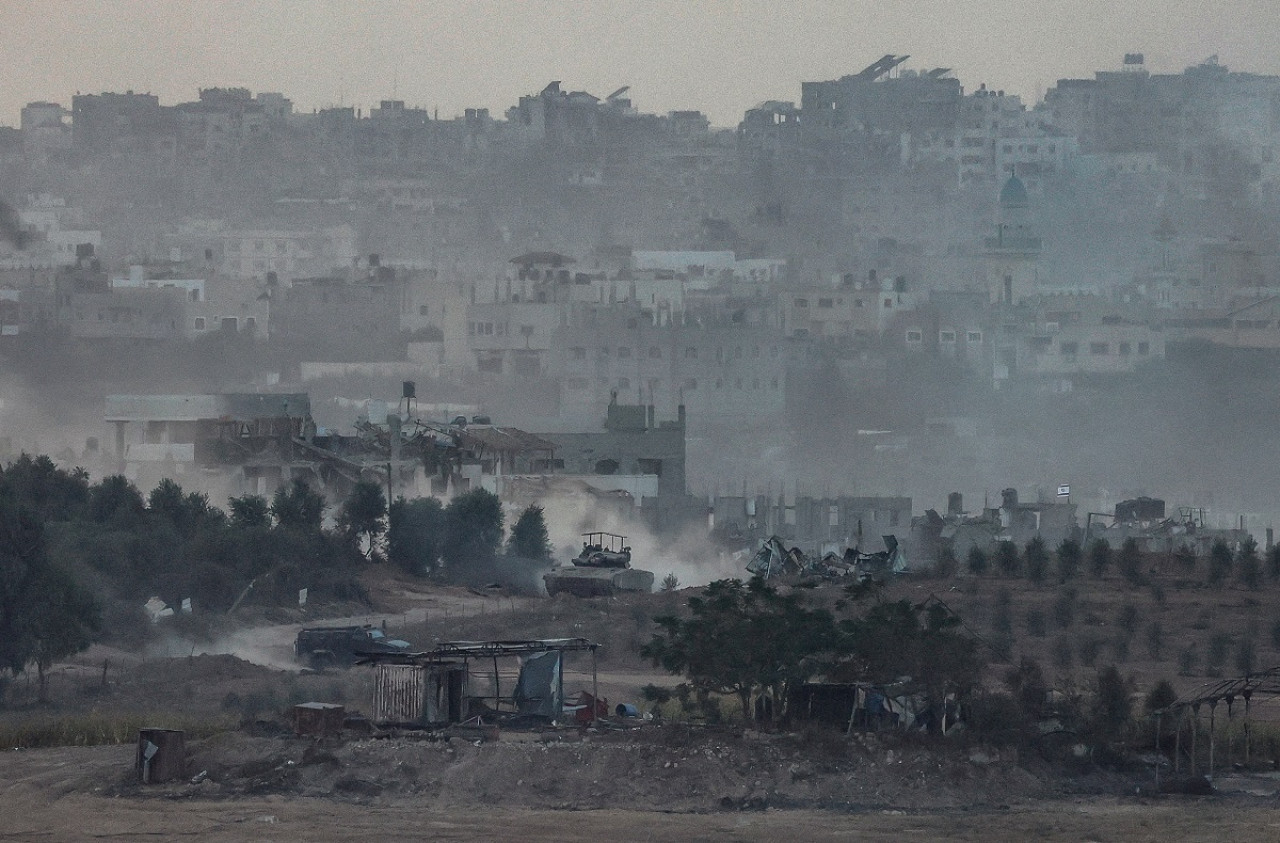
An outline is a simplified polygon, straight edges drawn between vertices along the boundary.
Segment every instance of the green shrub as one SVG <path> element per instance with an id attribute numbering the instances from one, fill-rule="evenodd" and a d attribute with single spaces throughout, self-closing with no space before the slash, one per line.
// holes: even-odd
<path id="1" fill-rule="evenodd" d="M 1136 631 L 1139 618 L 1139 612 L 1137 606 L 1131 603 L 1125 603 L 1120 607 L 1117 618 L 1117 624 L 1128 636 L 1132 636 Z"/>
<path id="2" fill-rule="evenodd" d="M 1044 611 L 1040 609 L 1029 609 L 1026 614 L 1026 628 L 1028 636 L 1039 638 L 1044 638 L 1047 634 L 1047 621 Z"/>
<path id="3" fill-rule="evenodd" d="M 1056 551 L 1058 565 L 1059 579 L 1063 584 L 1077 575 L 1081 563 L 1082 549 L 1078 543 L 1070 539 L 1064 539 Z"/>
<path id="4" fill-rule="evenodd" d="M 1094 636 L 1088 636 L 1081 639 L 1078 646 L 1078 654 L 1081 664 L 1087 667 L 1093 667 L 1101 650 L 1102 642 Z"/>
<path id="5" fill-rule="evenodd" d="M 1161 624 L 1158 620 L 1151 622 L 1147 628 L 1146 637 L 1146 644 L 1148 657 L 1154 660 L 1158 660 L 1162 658 L 1164 639 L 1163 629 Z"/>
<path id="6" fill-rule="evenodd" d="M 1149 713 L 1165 709 L 1177 700 L 1177 695 L 1171 683 L 1166 679 L 1160 679 L 1147 695 L 1144 702 L 1144 707 Z"/>
<path id="7" fill-rule="evenodd" d="M 1052 649 L 1052 656 L 1055 667 L 1063 671 L 1070 670 L 1074 664 L 1074 648 L 1070 639 L 1066 636 L 1061 636 L 1054 641 Z"/>
<path id="8" fill-rule="evenodd" d="M 1243 674 L 1248 674 L 1253 672 L 1256 664 L 1256 658 L 1255 645 L 1251 639 L 1245 638 L 1238 643 L 1235 662 L 1235 666 L 1238 673 Z"/>
<path id="9" fill-rule="evenodd" d="M 1043 540 L 1037 536 L 1027 543 L 1024 549 L 1024 556 L 1028 578 L 1035 584 L 1043 583 L 1047 572 L 1049 560 L 1049 555 Z"/>
<path id="10" fill-rule="evenodd" d="M 1195 675 L 1199 660 L 1196 644 L 1192 643 L 1179 652 L 1178 660 L 1179 666 L 1179 675 L 1186 676 Z"/>
<path id="11" fill-rule="evenodd" d="M 970 573 L 976 576 L 980 576 L 986 573 L 988 568 L 988 563 L 986 555 L 976 544 L 970 550 L 967 556 L 967 566 Z"/>
<path id="12" fill-rule="evenodd" d="M 1076 593 L 1074 588 L 1064 588 L 1054 600 L 1052 609 L 1055 625 L 1060 629 L 1069 629 L 1075 623 Z"/>

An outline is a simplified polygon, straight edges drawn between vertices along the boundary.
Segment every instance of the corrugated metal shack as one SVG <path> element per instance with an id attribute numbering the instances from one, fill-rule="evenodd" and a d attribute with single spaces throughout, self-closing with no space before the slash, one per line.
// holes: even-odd
<path id="1" fill-rule="evenodd" d="M 411 725 L 422 726 L 455 723 L 477 716 L 490 719 L 502 719 L 523 715 L 555 720 L 562 719 L 564 707 L 563 666 L 565 653 L 591 652 L 592 697 L 597 693 L 596 651 L 598 644 L 581 638 L 512 641 L 466 642 L 445 642 L 428 652 L 405 654 L 372 654 L 359 662 L 375 666 L 374 721 L 381 725 Z M 504 695 L 500 659 L 519 659 L 519 677 L 508 686 L 509 692 Z M 492 664 L 491 676 L 481 678 L 488 682 L 472 682 L 477 663 Z M 488 685 L 483 693 L 480 684 Z"/>
<path id="2" fill-rule="evenodd" d="M 381 662 L 376 665 L 373 712 L 375 723 L 387 725 L 423 725 L 458 722 L 463 719 L 463 704 L 467 683 L 467 668 L 465 663 L 440 663 L 434 664 Z"/>

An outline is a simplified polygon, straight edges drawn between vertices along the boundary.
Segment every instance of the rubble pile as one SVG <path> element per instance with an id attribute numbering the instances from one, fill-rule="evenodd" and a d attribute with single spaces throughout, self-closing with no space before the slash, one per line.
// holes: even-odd
<path id="1" fill-rule="evenodd" d="M 193 744 L 187 757 L 191 780 L 148 789 L 123 776 L 112 790 L 116 795 L 156 794 L 171 798 L 221 798 L 273 794 L 320 797 L 375 803 L 411 796 L 433 807 L 464 806 L 576 809 L 616 808 L 694 812 L 775 807 L 850 810 L 892 807 L 910 809 L 952 808 L 1043 797 L 1050 787 L 1009 759 L 974 762 L 967 753 L 906 745 L 865 734 L 849 739 L 835 732 L 818 736 L 664 726 L 631 732 L 584 736 L 578 733 L 505 734 L 496 742 L 399 736 L 393 738 L 322 742 L 303 739 L 227 734 Z"/>
<path id="2" fill-rule="evenodd" d="M 816 577 L 827 580 L 852 578 L 858 580 L 881 579 L 890 574 L 899 574 L 908 571 L 906 557 L 893 535 L 882 537 L 887 550 L 873 553 L 862 552 L 855 548 L 846 548 L 843 554 L 828 552 L 821 555 L 806 555 L 798 546 L 786 549 L 782 539 L 775 535 L 764 541 L 758 551 L 745 566 L 746 570 L 765 579 L 777 577 L 792 578 Z"/>

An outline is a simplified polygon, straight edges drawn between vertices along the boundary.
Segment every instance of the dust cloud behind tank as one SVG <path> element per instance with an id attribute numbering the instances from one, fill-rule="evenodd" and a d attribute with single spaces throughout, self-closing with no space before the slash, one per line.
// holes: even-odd
<path id="1" fill-rule="evenodd" d="M 610 596 L 627 592 L 651 592 L 655 575 L 649 571 L 631 568 L 631 549 L 626 536 L 602 532 L 583 533 L 584 540 L 581 552 L 566 566 L 561 566 L 544 575 L 544 582 L 548 595 L 553 597 L 562 593 L 580 597 Z"/>

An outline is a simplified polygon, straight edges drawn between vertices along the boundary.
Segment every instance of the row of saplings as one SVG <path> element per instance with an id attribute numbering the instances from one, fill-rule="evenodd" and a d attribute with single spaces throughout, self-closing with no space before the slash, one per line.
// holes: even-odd
<path id="1" fill-rule="evenodd" d="M 829 606 L 816 603 L 821 592 L 779 589 L 758 577 L 746 582 L 734 579 L 714 582 L 687 600 L 687 611 L 655 617 L 657 631 L 640 652 L 654 664 L 686 679 L 674 688 L 646 687 L 646 698 L 661 705 L 678 701 L 686 716 L 714 721 L 729 719 L 758 720 L 760 698 L 771 699 L 773 720 L 792 725 L 805 719 L 805 712 L 788 709 L 789 690 L 811 681 L 893 689 L 892 694 L 912 699 L 920 731 L 936 734 L 958 715 L 963 733 L 988 743 L 1053 749 L 1083 744 L 1091 748 L 1090 757 L 1120 760 L 1126 747 L 1145 733 L 1131 706 L 1132 686 L 1113 665 L 1099 668 L 1090 688 L 1052 692 L 1038 664 L 1027 658 L 1005 671 L 1001 690 L 984 689 L 982 680 L 990 661 L 1001 659 L 948 607 L 934 597 L 922 603 L 886 600 L 876 584 L 851 585 Z M 1148 698 L 1147 706 L 1160 709 L 1173 701 L 1170 683 L 1162 681 Z M 736 712 L 722 710 L 721 701 L 733 698 Z"/>
<path id="2" fill-rule="evenodd" d="M 1136 586 L 1149 584 L 1152 555 L 1143 553 L 1137 540 L 1130 536 L 1117 550 L 1104 538 L 1094 539 L 1086 548 L 1074 540 L 1066 538 L 1052 554 L 1041 537 L 1035 537 L 1020 550 L 1012 541 L 999 542 L 991 554 L 975 544 L 966 554 L 964 566 L 971 575 L 998 575 L 1008 577 L 1024 577 L 1037 584 L 1053 579 L 1063 584 L 1086 572 L 1095 579 L 1102 579 L 1115 569 L 1127 583 Z M 1280 544 L 1266 550 L 1265 561 L 1254 538 L 1248 537 L 1234 550 L 1222 539 L 1215 541 L 1203 566 L 1193 547 L 1185 544 L 1163 558 L 1168 562 L 1173 572 L 1188 579 L 1200 576 L 1204 584 L 1214 587 L 1223 587 L 1233 582 L 1249 589 L 1260 588 L 1265 578 L 1273 583 L 1280 583 Z M 955 574 L 959 569 L 958 561 L 950 549 L 942 551 L 939 574 Z"/>

